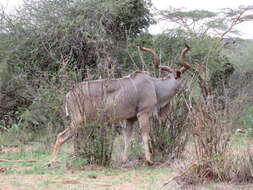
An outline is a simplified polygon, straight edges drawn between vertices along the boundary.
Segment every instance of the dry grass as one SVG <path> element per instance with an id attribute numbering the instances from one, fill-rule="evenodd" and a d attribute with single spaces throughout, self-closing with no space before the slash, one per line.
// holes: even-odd
<path id="1" fill-rule="evenodd" d="M 248 183 L 253 183 L 253 153 L 249 148 L 245 150 L 245 147 L 241 150 L 234 151 L 231 143 L 231 129 L 232 121 L 229 114 L 226 109 L 221 109 L 211 100 L 198 100 L 194 106 L 194 109 L 190 109 L 189 118 L 189 123 L 194 142 L 193 151 L 194 157 L 189 163 L 189 158 L 186 162 L 182 162 L 176 166 L 179 172 L 179 175 L 173 179 L 179 184 L 184 186 L 218 182 Z"/>

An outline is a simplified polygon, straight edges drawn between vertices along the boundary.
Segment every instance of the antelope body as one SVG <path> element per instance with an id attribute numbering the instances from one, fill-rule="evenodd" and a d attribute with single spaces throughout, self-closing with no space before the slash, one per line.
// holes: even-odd
<path id="1" fill-rule="evenodd" d="M 61 145 L 69 139 L 74 136 L 76 127 L 91 122 L 106 122 L 112 124 L 121 121 L 126 121 L 126 125 L 123 129 L 123 133 L 125 144 L 123 156 L 123 162 L 127 161 L 127 152 L 131 136 L 133 123 L 138 120 L 143 141 L 146 161 L 152 165 L 149 138 L 149 133 L 150 129 L 149 118 L 153 115 L 158 116 L 164 108 L 168 107 L 170 99 L 176 94 L 182 83 L 181 74 L 191 67 L 183 62 L 185 55 L 189 49 L 188 45 L 181 51 L 180 59 L 181 69 L 175 70 L 167 66 L 159 66 L 159 58 L 153 50 L 146 48 L 141 48 L 141 50 L 146 51 L 152 54 L 154 58 L 153 62 L 156 68 L 170 72 L 165 78 L 157 78 L 151 77 L 149 73 L 144 71 L 137 71 L 128 76 L 122 78 L 109 80 L 105 79 L 78 83 L 67 93 L 65 102 L 66 114 L 70 116 L 71 123 L 69 127 L 59 134 L 58 134 L 56 142 L 53 150 L 51 162 L 54 162 Z"/>

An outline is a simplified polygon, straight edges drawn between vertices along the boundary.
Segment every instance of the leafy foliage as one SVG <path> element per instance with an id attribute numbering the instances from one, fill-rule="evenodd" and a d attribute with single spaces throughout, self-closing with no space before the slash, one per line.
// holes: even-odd
<path id="1" fill-rule="evenodd" d="M 171 101 L 169 111 L 165 112 L 163 117 L 160 121 L 154 118 L 152 120 L 151 131 L 152 145 L 156 159 L 157 160 L 167 161 L 172 159 L 179 158 L 184 150 L 188 139 L 186 120 L 187 118 L 184 116 L 188 114 L 188 108 L 183 100 L 186 93 L 182 93 L 175 98 Z"/>
<path id="2" fill-rule="evenodd" d="M 44 104 L 48 111 L 54 112 L 56 105 L 60 106 L 59 98 L 51 99 L 46 97 L 54 96 L 58 93 L 49 94 L 56 90 L 52 85 L 56 85 L 61 91 L 60 96 L 66 92 L 74 82 L 81 81 L 85 79 L 95 79 L 101 77 L 113 77 L 120 76 L 120 66 L 117 62 L 120 52 L 125 43 L 128 34 L 135 36 L 143 31 L 141 30 L 148 27 L 152 20 L 146 7 L 145 2 L 141 0 L 117 1 L 63 0 L 64 1 L 52 0 L 45 0 L 41 1 L 35 0 L 27 0 L 15 15 L 11 15 L 3 14 L 1 26 L 2 32 L 0 36 L 4 43 L 0 47 L 3 50 L 0 56 L 3 68 L 8 75 L 1 75 L 1 92 L 3 92 L 1 98 L 13 112 L 21 111 L 20 115 L 14 115 L 15 119 L 19 120 L 21 114 L 25 111 L 23 118 L 28 118 L 28 113 L 36 115 L 29 117 L 30 122 L 39 124 L 46 127 L 48 122 L 46 112 L 42 111 L 36 108 L 43 107 L 43 103 L 42 99 L 46 99 L 53 104 L 52 106 Z M 14 100 L 18 99 L 16 89 L 10 89 L 12 85 L 22 89 L 25 95 L 21 96 L 26 99 L 20 104 L 14 103 L 12 107 L 9 98 L 12 90 L 15 95 Z M 65 87 L 61 81 L 64 77 L 70 84 Z M 43 120 L 37 121 L 38 115 L 47 119 Z M 1 118 L 9 111 L 3 112 Z M 19 77 L 15 81 L 15 76 Z M 28 106 L 30 111 L 26 110 Z M 7 66 L 3 66 L 4 62 Z"/>

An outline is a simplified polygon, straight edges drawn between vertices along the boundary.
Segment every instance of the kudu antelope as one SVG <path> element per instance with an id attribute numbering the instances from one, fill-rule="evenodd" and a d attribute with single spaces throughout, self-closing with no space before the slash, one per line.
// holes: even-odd
<path id="1" fill-rule="evenodd" d="M 103 121 L 111 124 L 117 122 L 125 120 L 126 125 L 123 130 L 125 145 L 123 156 L 123 162 L 127 161 L 127 151 L 132 129 L 133 123 L 138 120 L 141 131 L 145 154 L 145 158 L 148 163 L 152 165 L 149 141 L 149 134 L 150 128 L 149 119 L 151 115 L 159 115 L 164 108 L 168 107 L 170 99 L 176 94 L 182 83 L 181 74 L 190 68 L 190 66 L 184 62 L 185 55 L 189 49 L 188 45 L 185 45 L 185 47 L 181 52 L 179 60 L 181 67 L 180 69 L 173 69 L 167 66 L 159 66 L 160 61 L 159 57 L 154 50 L 142 47 L 139 48 L 142 50 L 151 53 L 153 56 L 153 63 L 156 69 L 158 69 L 169 72 L 167 76 L 163 78 L 157 78 L 151 77 L 149 73 L 144 71 L 136 71 L 128 76 L 122 78 L 109 80 L 109 79 L 98 80 L 78 83 L 67 94 L 65 98 L 65 103 L 66 115 L 69 115 L 71 122 L 69 127 L 62 132 L 58 134 L 56 142 L 53 150 L 51 163 L 55 161 L 58 152 L 62 144 L 72 137 L 74 136 L 77 126 L 84 125 L 88 122 L 95 122 L 99 116 L 99 121 Z"/>

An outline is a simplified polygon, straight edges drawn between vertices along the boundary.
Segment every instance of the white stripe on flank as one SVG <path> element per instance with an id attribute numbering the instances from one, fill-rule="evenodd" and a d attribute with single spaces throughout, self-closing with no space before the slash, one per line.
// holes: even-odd
<path id="1" fill-rule="evenodd" d="M 69 116 L 68 107 L 67 109 L 67 104 L 65 104 L 65 110 L 66 116 Z"/>

